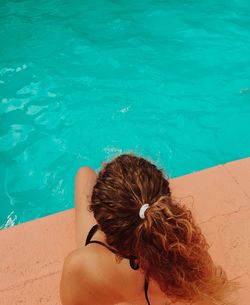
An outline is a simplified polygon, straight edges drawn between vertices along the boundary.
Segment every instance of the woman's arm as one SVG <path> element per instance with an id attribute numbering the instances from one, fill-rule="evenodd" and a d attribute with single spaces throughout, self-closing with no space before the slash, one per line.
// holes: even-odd
<path id="1" fill-rule="evenodd" d="M 75 182 L 75 213 L 76 235 L 76 239 L 77 247 L 82 247 L 86 239 L 88 232 L 95 223 L 96 225 L 96 221 L 92 213 L 88 209 L 91 199 L 92 191 L 94 186 L 96 182 L 96 178 L 97 176 L 94 170 L 89 167 L 80 167 L 76 175 Z"/>

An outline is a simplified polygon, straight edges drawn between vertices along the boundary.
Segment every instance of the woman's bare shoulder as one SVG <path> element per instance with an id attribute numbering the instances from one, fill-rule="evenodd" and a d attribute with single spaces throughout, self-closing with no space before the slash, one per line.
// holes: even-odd
<path id="1" fill-rule="evenodd" d="M 79 279 L 80 281 L 85 277 L 82 277 L 82 268 L 78 268 L 81 266 L 79 252 L 78 250 L 72 252 L 68 255 L 64 261 L 62 274 L 60 284 L 60 296 L 62 305 L 66 305 L 77 304 L 77 300 L 79 296 L 79 292 L 81 294 L 80 290 Z"/>
<path id="2" fill-rule="evenodd" d="M 105 278 L 99 260 L 96 255 L 96 249 L 93 247 L 85 247 L 72 251 L 66 258 L 64 262 L 62 275 L 60 285 L 60 293 L 62 305 L 68 305 L 77 304 L 81 305 L 90 304 L 100 304 L 100 298 L 106 298 L 103 294 L 103 283 L 105 286 Z"/>

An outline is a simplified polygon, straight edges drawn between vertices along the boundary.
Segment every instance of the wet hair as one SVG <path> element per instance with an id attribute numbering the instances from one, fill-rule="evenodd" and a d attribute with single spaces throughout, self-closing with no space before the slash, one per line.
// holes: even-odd
<path id="1" fill-rule="evenodd" d="M 114 249 L 119 257 L 137 256 L 140 267 L 148 279 L 154 279 L 169 299 L 175 301 L 195 302 L 200 300 L 207 301 L 211 304 L 228 304 L 223 301 L 230 288 L 230 282 L 222 268 L 214 264 L 208 251 L 209 246 L 200 228 L 196 224 L 191 212 L 183 205 L 177 202 L 172 198 L 168 179 L 162 169 L 158 169 L 155 165 L 141 157 L 140 158 L 131 153 L 121 155 L 109 162 L 100 170 L 93 190 L 90 207 L 101 229 L 105 233 L 108 246 Z M 143 203 L 148 203 L 149 207 L 145 213 L 145 219 L 139 218 L 139 210 Z"/>

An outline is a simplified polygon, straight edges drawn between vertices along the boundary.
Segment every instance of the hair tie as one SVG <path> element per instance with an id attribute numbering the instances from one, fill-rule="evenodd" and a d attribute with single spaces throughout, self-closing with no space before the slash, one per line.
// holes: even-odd
<path id="1" fill-rule="evenodd" d="M 139 211 L 139 215 L 141 219 L 145 219 L 145 211 L 148 209 L 149 205 L 150 204 L 143 204 L 140 209 Z"/>

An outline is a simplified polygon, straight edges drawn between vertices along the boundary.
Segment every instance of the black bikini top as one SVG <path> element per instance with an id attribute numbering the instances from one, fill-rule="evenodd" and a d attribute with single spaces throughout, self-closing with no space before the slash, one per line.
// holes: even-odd
<path id="1" fill-rule="evenodd" d="M 94 235 L 97 231 L 98 230 L 98 226 L 96 223 L 91 229 L 88 234 L 85 242 L 85 246 L 86 246 L 91 243 L 94 243 L 99 244 L 105 247 L 111 251 L 112 253 L 117 254 L 116 251 L 107 245 L 100 241 L 95 240 L 91 240 Z M 138 270 L 139 269 L 139 265 L 136 256 L 132 256 L 128 257 L 123 257 L 129 260 L 131 268 L 134 270 Z M 144 292 L 146 300 L 148 305 L 150 305 L 150 302 L 148 296 L 148 289 L 149 283 L 147 279 L 148 278 L 145 278 L 144 285 Z"/>

